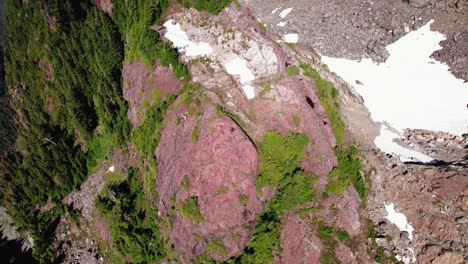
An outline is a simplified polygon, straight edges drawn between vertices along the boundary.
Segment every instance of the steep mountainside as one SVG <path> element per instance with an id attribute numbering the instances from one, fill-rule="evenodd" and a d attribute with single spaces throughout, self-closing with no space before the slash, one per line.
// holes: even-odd
<path id="1" fill-rule="evenodd" d="M 277 31 L 257 21 L 266 19 L 251 3 L 226 0 L 96 0 L 7 1 L 8 41 L 4 41 L 5 93 L 1 95 L 0 208 L 11 232 L 22 237 L 39 263 L 396 263 L 400 262 L 442 263 L 450 258 L 455 264 L 466 251 L 466 220 L 462 209 L 466 207 L 466 138 L 411 130 L 401 142 L 424 153 L 432 151 L 450 159 L 436 167 L 425 164 L 405 164 L 395 157 L 381 153 L 373 144 L 378 128 L 354 90 L 322 64 L 319 54 L 306 43 L 295 43 L 293 34 L 278 41 Z M 292 10 L 279 10 L 283 19 Z"/>

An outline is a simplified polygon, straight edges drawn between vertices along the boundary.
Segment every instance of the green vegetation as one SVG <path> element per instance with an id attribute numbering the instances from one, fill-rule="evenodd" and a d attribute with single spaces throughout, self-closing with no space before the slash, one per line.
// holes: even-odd
<path id="1" fill-rule="evenodd" d="M 278 214 L 282 214 L 298 206 L 306 203 L 312 201 L 315 196 L 315 192 L 313 188 L 313 183 L 314 185 L 317 179 L 310 174 L 301 170 L 295 169 L 290 175 L 286 173 L 286 177 L 282 178 L 279 183 L 278 188 L 278 192 L 273 198 L 270 203 L 271 208 Z"/>
<path id="2" fill-rule="evenodd" d="M 103 175 L 104 181 L 106 184 L 107 185 L 113 185 L 117 183 L 123 182 L 126 178 L 126 175 L 123 173 L 109 172 L 111 173 L 106 173 Z"/>
<path id="3" fill-rule="evenodd" d="M 291 65 L 286 68 L 287 75 L 288 74 L 290 76 L 299 75 L 299 71 L 300 72 L 298 67 L 294 65 Z"/>
<path id="4" fill-rule="evenodd" d="M 326 264 L 339 263 L 339 262 L 335 255 L 335 251 L 337 246 L 338 246 L 338 242 L 335 238 L 335 234 L 337 234 L 337 231 L 331 227 L 326 225 L 322 220 L 315 219 L 315 224 L 318 230 L 318 235 L 322 242 L 323 246 L 321 253 L 320 261 L 322 264 Z"/>
<path id="5" fill-rule="evenodd" d="M 240 9 L 242 7 L 241 3 L 237 0 L 234 0 L 234 2 L 236 5 L 236 7 Z"/>
<path id="6" fill-rule="evenodd" d="M 134 263 L 141 263 L 156 262 L 166 256 L 165 247 L 166 240 L 159 230 L 159 224 L 160 220 L 157 215 L 157 210 L 154 205 L 150 205 L 144 194 L 143 189 L 142 182 L 135 169 L 130 168 L 128 174 L 128 179 L 120 182 L 114 182 L 106 186 L 96 202 L 96 206 L 103 218 L 107 221 L 112 240 L 112 247 L 115 248 L 121 256 L 114 256 L 113 262 L 124 263 L 123 257 L 130 257 Z"/>
<path id="7" fill-rule="evenodd" d="M 371 219 L 366 219 L 367 232 L 367 236 L 371 241 L 370 245 L 370 249 L 367 253 L 378 263 L 401 263 L 395 258 L 395 254 L 393 253 L 389 256 L 387 256 L 384 252 L 384 248 L 378 245 L 376 241 L 376 236 L 373 223 Z"/>
<path id="8" fill-rule="evenodd" d="M 215 240 L 211 240 L 206 246 L 205 251 L 211 253 L 216 253 L 225 256 L 227 255 L 227 251 L 224 244 L 222 239 L 213 239 Z"/>
<path id="9" fill-rule="evenodd" d="M 316 79 L 316 83 L 319 100 L 325 109 L 325 111 L 330 119 L 332 128 L 338 145 L 334 150 L 338 160 L 338 167 L 333 170 L 330 174 L 332 180 L 327 184 L 326 188 L 328 192 L 340 193 L 346 189 L 352 181 L 361 199 L 365 198 L 367 194 L 365 182 L 361 174 L 362 165 L 357 155 L 357 149 L 353 146 L 346 146 L 343 142 L 345 131 L 345 124 L 340 116 L 339 107 L 337 100 L 338 91 L 334 88 L 332 83 L 321 78 L 318 72 L 305 63 L 300 63 L 300 66 L 303 70 L 305 76 Z"/>
<path id="10" fill-rule="evenodd" d="M 178 0 L 178 2 L 183 4 L 182 5 L 186 8 L 188 8 L 192 6 L 196 9 L 200 11 L 204 10 L 209 12 L 213 14 L 218 14 L 221 10 L 232 2 L 232 0 Z"/>
<path id="11" fill-rule="evenodd" d="M 113 1 L 115 9 L 112 17 L 97 9 L 93 1 L 51 0 L 46 2 L 32 1 L 28 3 L 17 1 L 8 1 L 8 17 L 9 45 L 1 48 L 1 64 L 5 64 L 6 90 L 3 75 L 4 68 L 0 66 L 0 108 L 2 123 L 0 130 L 0 194 L 2 205 L 6 206 L 20 229 L 30 231 L 35 241 L 34 256 L 42 262 L 51 263 L 57 260 L 53 241 L 55 228 L 66 208 L 58 206 L 46 213 L 40 214 L 34 209 L 39 205 L 44 205 L 49 197 L 54 204 L 60 204 L 63 197 L 78 187 L 87 176 L 97 170 L 103 161 L 110 158 L 109 153 L 112 148 L 126 146 L 130 140 L 142 155 L 142 190 L 152 201 L 155 187 L 156 161 L 154 154 L 159 138 L 159 132 L 167 109 L 177 96 L 163 98 L 158 88 L 142 103 L 147 110 L 142 124 L 131 133 L 132 128 L 127 116 L 127 104 L 122 95 L 121 70 L 123 61 L 143 60 L 148 67 L 152 67 L 157 59 L 163 66 L 171 66 L 176 76 L 185 80 L 190 79 L 186 66 L 178 61 L 178 55 L 168 42 L 162 42 L 160 36 L 151 27 L 158 23 L 169 2 L 165 0 Z M 197 1 L 197 7 L 215 11 L 228 2 L 214 1 Z M 106 180 L 111 187 L 123 179 L 123 175 L 107 175 Z M 6 58 L 3 63 L 3 50 Z M 201 7 L 204 2 L 207 6 Z"/>
<path id="12" fill-rule="evenodd" d="M 326 189 L 329 192 L 340 193 L 346 189 L 349 185 L 351 181 L 356 188 L 358 193 L 361 198 L 365 198 L 366 194 L 366 190 L 364 181 L 361 175 L 361 171 L 362 167 L 360 160 L 356 157 L 357 153 L 357 149 L 352 146 L 345 150 L 342 148 L 335 148 L 335 154 L 338 160 L 338 166 L 330 173 L 331 181 L 327 184 Z"/>
<path id="13" fill-rule="evenodd" d="M 227 193 L 227 188 L 225 186 L 221 186 L 216 192 L 217 195 L 221 195 Z"/>
<path id="14" fill-rule="evenodd" d="M 190 180 L 188 176 L 186 175 L 185 175 L 182 180 L 181 185 L 181 186 L 184 190 L 188 190 L 190 187 Z"/>
<path id="15" fill-rule="evenodd" d="M 185 201 L 180 203 L 179 207 L 179 211 L 182 216 L 186 218 L 190 219 L 198 223 L 204 220 L 203 216 L 201 214 L 198 202 L 198 197 L 196 196 L 192 196 Z"/>
<path id="16" fill-rule="evenodd" d="M 20 229 L 31 231 L 35 244 L 34 256 L 43 262 L 53 262 L 57 256 L 53 253 L 52 244 L 54 229 L 64 211 L 60 206 L 44 214 L 39 214 L 35 209 L 37 205 L 43 205 L 50 197 L 53 203 L 60 204 L 63 197 L 79 186 L 93 167 L 97 165 L 96 160 L 106 156 L 106 148 L 100 149 L 100 142 L 107 142 L 109 146 L 120 146 L 125 140 L 131 128 L 126 116 L 127 106 L 122 96 L 121 83 L 121 64 L 123 57 L 121 38 L 116 26 L 108 16 L 97 10 L 91 2 L 85 1 L 78 5 L 71 1 L 52 0 L 41 6 L 36 0 L 24 5 L 22 1 L 8 1 L 8 18 L 9 44 L 5 49 L 6 80 L 8 85 L 6 96 L 16 95 L 9 106 L 16 111 L 8 113 L 9 118 L 18 120 L 14 124 L 20 133 L 7 132 L 14 137 L 5 159 L 9 164 L 7 168 L 0 171 L 1 182 L 5 183 L 2 194 L 7 202 L 7 207 Z M 57 24 L 49 25 L 44 18 L 44 14 L 55 17 Z M 4 127 L 2 122 L 1 131 L 12 129 L 8 125 Z"/>
<path id="17" fill-rule="evenodd" d="M 237 123 L 241 128 L 244 128 L 245 126 L 241 119 L 237 116 L 235 114 L 231 113 L 225 109 L 226 108 L 219 104 L 215 104 L 215 107 L 217 111 L 217 117 L 220 117 L 227 116 Z"/>
<path id="18" fill-rule="evenodd" d="M 257 179 L 257 190 L 260 191 L 263 186 L 268 186 L 272 189 L 279 182 L 287 176 L 293 173 L 298 166 L 298 162 L 304 157 L 304 148 L 308 142 L 308 138 L 303 134 L 295 134 L 285 137 L 276 131 L 268 131 L 265 135 L 263 140 L 264 141 L 258 144 L 260 164 L 259 165 L 259 175 Z"/>
<path id="19" fill-rule="evenodd" d="M 162 92 L 158 87 L 154 87 L 151 91 L 149 95 L 144 99 L 138 110 L 138 114 L 139 116 L 142 110 L 154 105 L 159 106 L 159 105 L 163 99 L 162 96 Z"/>
<path id="20" fill-rule="evenodd" d="M 195 126 L 192 130 L 191 134 L 191 138 L 190 139 L 191 143 L 197 142 L 199 139 L 199 130 L 198 126 Z"/>
<path id="21" fill-rule="evenodd" d="M 321 237 L 325 237 L 328 238 L 332 237 L 333 233 L 333 228 L 331 227 L 326 226 L 324 227 L 323 228 L 319 230 L 319 234 Z"/>
<path id="22" fill-rule="evenodd" d="M 336 230 L 336 234 L 337 236 L 340 241 L 345 241 L 349 239 L 349 235 L 346 231 L 342 230 L 338 230 L 337 232 Z"/>
<path id="23" fill-rule="evenodd" d="M 259 149 L 260 165 L 259 172 L 260 176 L 257 180 L 257 186 L 264 186 L 268 185 L 272 188 L 278 184 L 278 192 L 266 206 L 262 214 L 257 217 L 256 226 L 248 244 L 241 255 L 226 261 L 229 263 L 270 263 L 274 261 L 273 251 L 281 251 L 280 236 L 282 228 L 281 219 L 282 215 L 287 211 L 298 207 L 312 201 L 315 196 L 313 186 L 315 179 L 309 174 L 301 170 L 299 164 L 304 154 L 304 147 L 308 142 L 308 138 L 302 134 L 291 134 L 287 136 L 283 136 L 279 133 L 275 131 L 268 131 L 264 137 L 263 142 L 259 143 Z"/>
<path id="24" fill-rule="evenodd" d="M 168 6 L 170 0 L 112 0 L 115 9 L 112 17 L 97 9 L 94 1 L 50 0 L 46 1 L 8 1 L 8 16 L 9 45 L 5 47 L 5 73 L 6 83 L 0 78 L 0 194 L 1 205 L 7 207 L 21 231 L 30 231 L 35 241 L 34 256 L 44 263 L 60 262 L 60 256 L 56 256 L 55 230 L 63 215 L 68 214 L 72 222 L 79 223 L 79 212 L 61 204 L 63 197 L 80 186 L 89 174 L 97 170 L 113 148 L 124 148 L 131 143 L 142 156 L 139 169 L 130 169 L 128 174 L 109 173 L 104 176 L 107 185 L 95 203 L 101 215 L 108 223 L 112 241 L 111 262 L 122 262 L 124 258 L 140 263 L 158 262 L 172 251 L 160 229 L 161 224 L 155 202 L 157 162 L 155 154 L 167 111 L 177 98 L 189 107 L 191 114 L 200 116 L 200 84 L 187 84 L 190 79 L 187 67 L 179 61 L 177 52 L 151 27 L 161 22 L 162 15 Z M 273 251 L 280 251 L 281 218 L 287 210 L 304 210 L 300 206 L 312 201 L 315 195 L 313 190 L 314 178 L 299 168 L 309 138 L 302 134 L 284 135 L 270 130 L 258 146 L 260 154 L 259 176 L 257 180 L 258 192 L 265 186 L 278 188 L 277 194 L 266 206 L 265 210 L 257 219 L 257 224 L 244 254 L 229 261 L 245 263 L 267 263 L 273 261 Z M 133 128 L 127 118 L 127 104 L 122 95 L 122 62 L 142 60 L 148 68 L 153 67 L 156 61 L 173 69 L 175 75 L 186 82 L 182 92 L 164 98 L 159 89 L 155 88 L 143 103 L 145 114 L 140 125 Z M 354 183 L 361 197 L 365 197 L 365 185 L 359 173 L 360 167 L 355 149 L 340 147 L 336 149 L 339 165 L 330 176 L 340 184 L 326 186 L 336 193 L 350 182 Z M 335 89 L 308 66 L 300 64 L 306 76 L 316 78 L 320 99 L 330 117 L 339 144 L 344 139 L 344 124 L 339 117 Z M 173 198 L 169 215 L 177 213 L 196 222 L 203 221 L 197 197 L 191 197 L 178 205 Z M 218 14 L 232 0 L 181 0 L 183 6 Z M 227 255 L 222 240 L 215 240 L 207 245 L 207 251 Z M 220 105 L 216 105 L 218 116 L 228 116 L 242 126 L 241 120 Z M 56 206 L 52 210 L 40 214 L 36 209 L 38 205 L 44 205 L 49 197 Z M 287 68 L 288 75 L 297 75 L 301 71 L 296 65 Z M 189 177 L 185 175 L 180 185 L 186 190 L 190 188 Z M 198 140 L 199 132 L 197 127 L 190 136 L 193 142 Z M 346 240 L 347 234 L 336 231 L 337 239 Z M 240 194 L 239 199 L 242 204 L 247 204 L 247 197 Z M 221 187 L 217 194 L 227 193 L 227 187 Z M 265 86 L 264 92 L 271 90 L 271 86 Z M 293 117 L 296 126 L 301 121 Z M 235 233 L 231 239 L 241 239 Z"/>
<path id="25" fill-rule="evenodd" d="M 261 22 L 258 22 L 258 26 L 261 27 L 259 28 L 266 32 L 267 30 L 266 26 L 264 26 L 266 25 Z"/>
<path id="26" fill-rule="evenodd" d="M 160 107 L 153 106 L 147 109 L 142 124 L 135 129 L 131 137 L 131 140 L 133 144 L 137 149 L 139 151 L 152 162 L 155 162 L 154 152 L 159 142 L 160 135 L 160 131 L 162 127 L 164 118 L 169 106 L 177 97 L 175 94 L 171 96 L 167 97 L 165 101 L 161 103 Z"/>
<path id="27" fill-rule="evenodd" d="M 244 206 L 246 206 L 248 202 L 248 198 L 247 195 L 243 194 L 242 193 L 239 197 L 239 199 L 240 203 Z"/>
<path id="28" fill-rule="evenodd" d="M 300 119 L 298 115 L 297 114 L 293 114 L 292 117 L 293 124 L 297 127 L 299 127 L 300 123 Z"/>
<path id="29" fill-rule="evenodd" d="M 125 58 L 131 61 L 142 59 L 147 67 L 151 67 L 158 58 L 163 66 L 167 66 L 172 65 L 174 73 L 178 78 L 182 78 L 186 80 L 190 79 L 186 66 L 178 61 L 178 55 L 168 42 L 162 42 L 158 33 L 154 30 L 150 28 L 158 23 L 162 23 L 161 18 L 162 14 L 169 4 L 169 0 L 161 0 L 157 1 L 145 0 L 136 1 L 116 0 L 112 1 L 115 7 L 115 11 L 112 17 L 121 32 L 122 41 L 126 43 L 125 48 Z"/>
<path id="30" fill-rule="evenodd" d="M 341 118 L 338 102 L 336 100 L 338 92 L 334 87 L 332 83 L 326 80 L 322 79 L 318 72 L 305 63 L 300 63 L 300 68 L 302 68 L 305 76 L 315 79 L 319 99 L 321 103 L 324 108 L 327 115 L 330 119 L 332 128 L 335 136 L 337 140 L 338 144 L 342 144 L 345 132 L 345 124 Z"/>

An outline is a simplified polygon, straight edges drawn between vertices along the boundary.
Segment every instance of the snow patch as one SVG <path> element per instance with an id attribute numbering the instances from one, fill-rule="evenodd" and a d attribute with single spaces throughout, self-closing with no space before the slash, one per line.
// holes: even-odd
<path id="1" fill-rule="evenodd" d="M 393 203 L 388 204 L 384 203 L 384 206 L 388 215 L 384 217 L 387 219 L 392 223 L 396 225 L 400 230 L 400 231 L 404 231 L 408 232 L 409 236 L 409 239 L 412 240 L 412 233 L 415 229 L 409 224 L 405 215 L 396 211 Z"/>
<path id="2" fill-rule="evenodd" d="M 237 57 L 229 62 L 223 64 L 226 69 L 228 74 L 235 75 L 239 75 L 240 77 L 240 82 L 242 85 L 243 90 L 246 95 L 247 99 L 251 99 L 255 97 L 254 88 L 249 83 L 255 79 L 255 77 L 251 71 L 247 66 L 246 60 L 238 57 Z"/>
<path id="3" fill-rule="evenodd" d="M 114 172 L 115 168 L 113 165 L 109 167 L 108 170 L 110 172 Z"/>
<path id="4" fill-rule="evenodd" d="M 190 41 L 185 31 L 182 30 L 180 24 L 171 19 L 164 23 L 165 28 L 166 27 L 167 31 L 164 37 L 168 39 L 173 42 L 174 46 L 181 51 L 185 51 L 185 55 L 189 57 L 195 57 L 205 55 L 212 53 L 212 49 L 209 43 L 203 42 L 194 42 Z"/>
<path id="5" fill-rule="evenodd" d="M 288 8 L 282 11 L 281 12 L 279 15 L 282 19 L 286 17 L 292 10 L 294 8 Z"/>
<path id="6" fill-rule="evenodd" d="M 284 27 L 285 26 L 287 22 L 282 21 L 278 23 L 277 26 L 282 27 Z"/>
<path id="7" fill-rule="evenodd" d="M 396 255 L 395 258 L 399 261 L 403 262 L 405 264 L 415 263 L 416 262 L 416 258 L 414 253 L 414 249 L 410 248 L 405 249 L 408 250 L 410 252 L 411 256 L 404 256 Z"/>
<path id="8" fill-rule="evenodd" d="M 247 84 L 242 86 L 243 90 L 246 95 L 247 99 L 253 99 L 255 96 L 254 86 L 253 88 L 252 86 Z"/>
<path id="9" fill-rule="evenodd" d="M 405 148 L 400 145 L 393 140 L 400 137 L 400 136 L 392 131 L 383 123 L 380 131 L 380 135 L 376 137 L 374 143 L 379 147 L 381 151 L 390 154 L 398 155 L 401 161 L 406 162 L 413 162 L 418 161 L 426 163 L 430 163 L 434 160 L 432 157 L 428 156 L 416 151 Z"/>
<path id="10" fill-rule="evenodd" d="M 363 59 L 358 61 L 322 56 L 322 61 L 333 71 L 354 87 L 359 94 L 363 97 L 365 105 L 369 110 L 374 121 L 386 123 L 389 127 L 382 126 L 381 136 L 376 138 L 375 143 L 383 151 L 400 155 L 403 161 L 412 158 L 427 162 L 429 157 L 420 153 L 397 146 L 392 140 L 400 136 L 406 128 L 440 131 L 460 135 L 468 131 L 468 110 L 466 106 L 468 97 L 468 84 L 453 76 L 449 71 L 448 66 L 429 57 L 435 51 L 441 49 L 439 42 L 447 38 L 440 33 L 429 30 L 431 21 L 418 30 L 412 31 L 386 48 L 390 55 L 385 63 L 378 64 L 369 59 Z M 391 133 L 387 128 L 393 128 L 397 133 Z M 360 80 L 361 85 L 355 85 L 355 80 Z"/>
<path id="11" fill-rule="evenodd" d="M 283 38 L 284 42 L 291 43 L 297 43 L 298 41 L 298 34 L 287 34 L 283 36 Z"/>
<path id="12" fill-rule="evenodd" d="M 275 8 L 271 13 L 271 14 L 275 14 L 280 8 Z"/>

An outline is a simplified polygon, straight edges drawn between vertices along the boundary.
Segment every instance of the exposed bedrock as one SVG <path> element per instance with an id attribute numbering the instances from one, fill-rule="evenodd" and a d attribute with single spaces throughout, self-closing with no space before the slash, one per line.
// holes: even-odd
<path id="1" fill-rule="evenodd" d="M 221 250 L 208 252 L 216 259 L 222 259 L 239 253 L 246 244 L 255 223 L 255 219 L 262 209 L 262 204 L 256 193 L 256 184 L 258 156 L 255 146 L 234 121 L 227 117 L 217 118 L 215 108 L 211 105 L 203 105 L 204 112 L 198 120 L 193 116 L 185 116 L 186 106 L 182 105 L 178 109 L 168 112 L 166 126 L 162 132 L 160 143 L 156 153 L 158 160 L 157 189 L 160 199 L 159 209 L 170 218 L 172 224 L 168 231 L 176 249 L 183 252 L 185 256 L 192 258 L 204 253 L 208 244 L 216 244 Z M 196 200 L 192 213 L 187 212 L 187 203 Z M 182 115 L 186 117 L 177 126 L 175 120 Z M 194 133 L 198 134 L 197 139 L 194 138 Z"/>
<path id="2" fill-rule="evenodd" d="M 131 63 L 127 61 L 123 63 L 122 77 L 123 75 L 123 95 L 125 99 L 129 104 L 128 117 L 132 124 L 136 126 L 140 123 L 146 111 L 146 108 L 151 104 L 159 104 L 166 95 L 174 94 L 179 91 L 182 86 L 182 82 L 175 77 L 171 69 L 163 66 L 158 61 L 151 67 L 147 67 L 141 60 Z"/>

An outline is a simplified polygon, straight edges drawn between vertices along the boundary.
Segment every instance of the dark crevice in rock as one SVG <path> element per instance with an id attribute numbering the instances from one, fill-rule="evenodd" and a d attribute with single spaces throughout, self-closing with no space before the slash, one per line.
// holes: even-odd
<path id="1" fill-rule="evenodd" d="M 313 109 L 315 108 L 315 105 L 314 102 L 311 100 L 312 99 L 306 96 L 306 100 L 310 107 Z"/>

